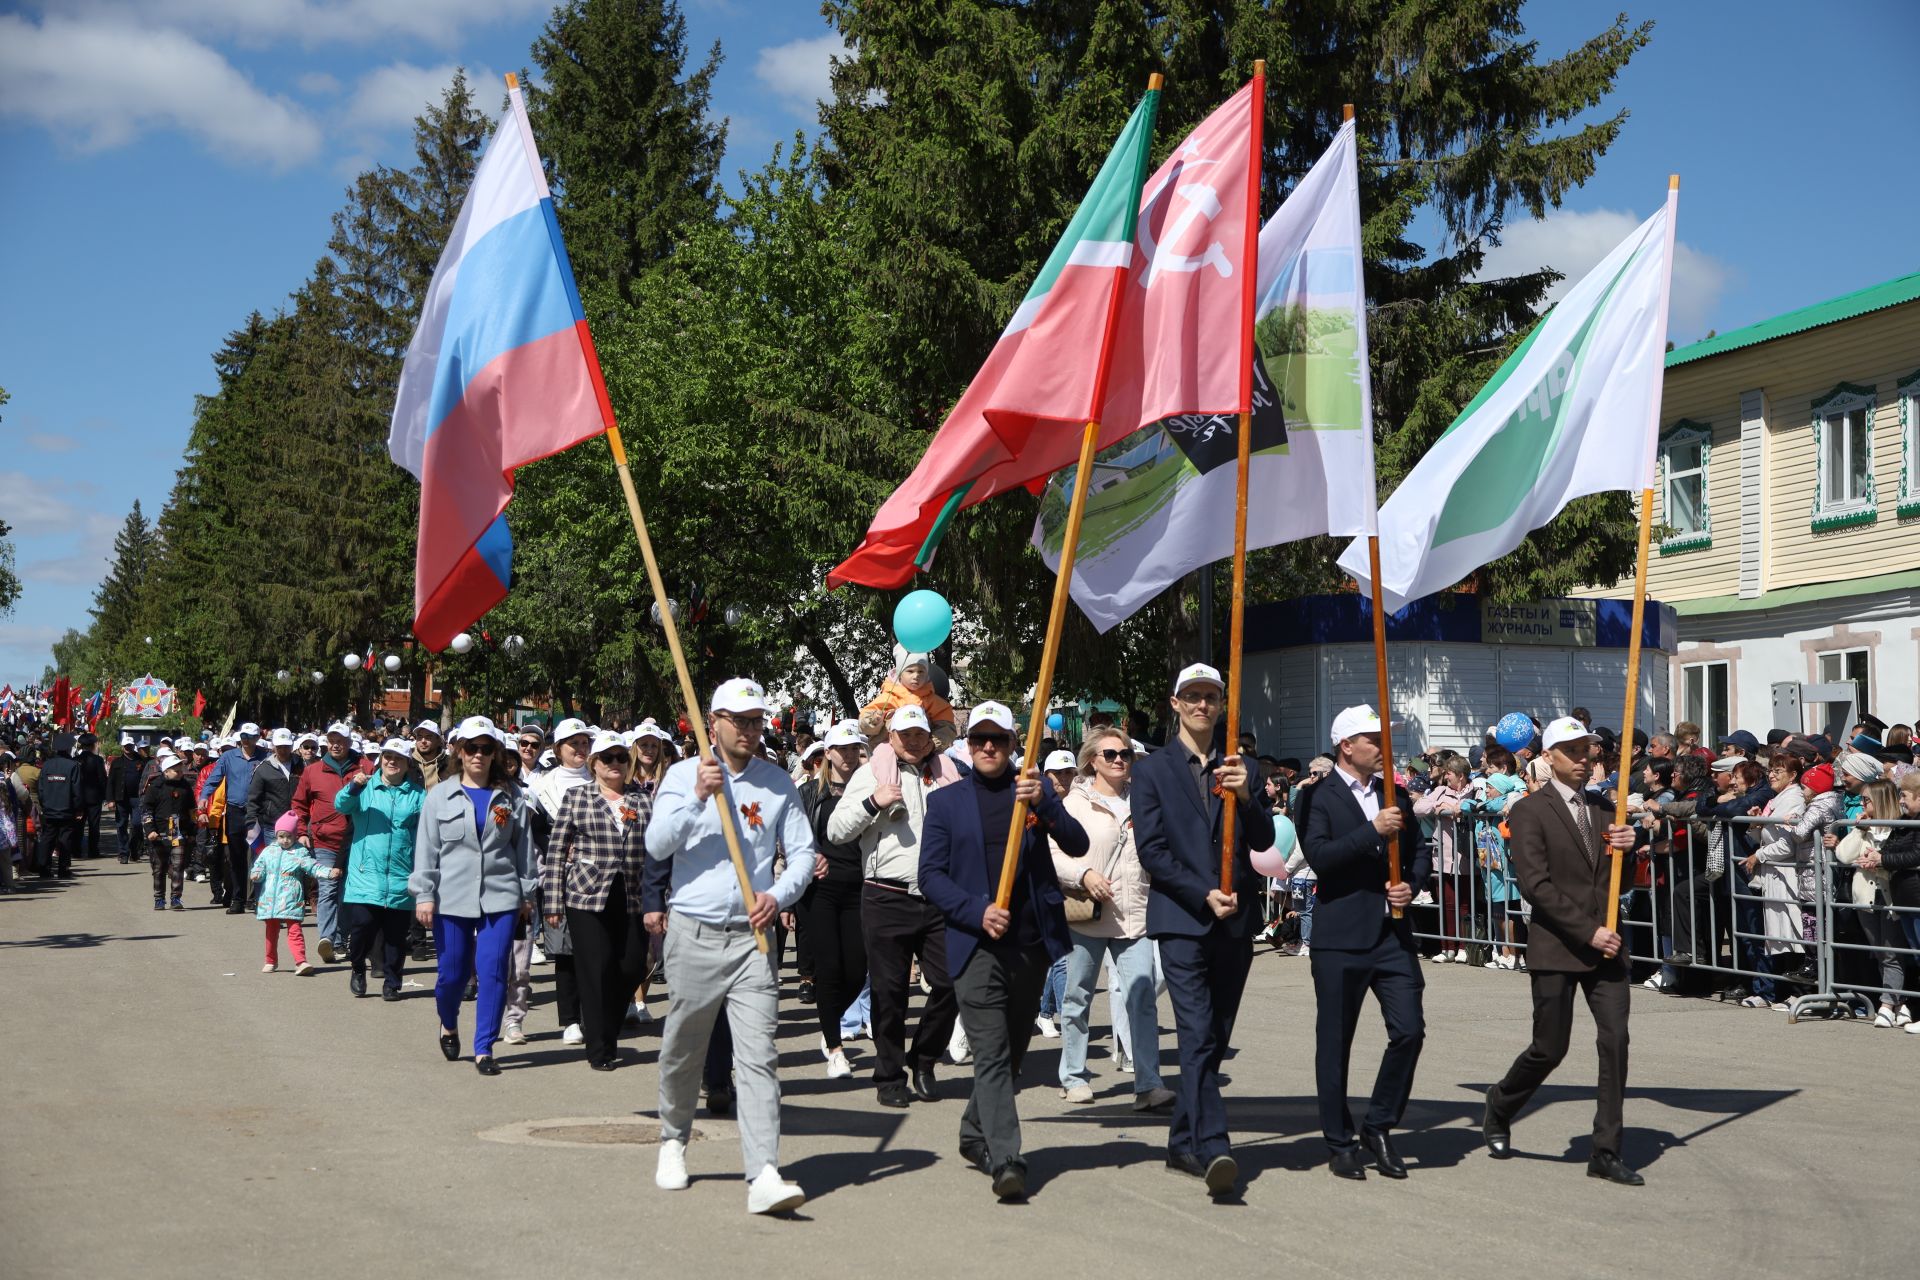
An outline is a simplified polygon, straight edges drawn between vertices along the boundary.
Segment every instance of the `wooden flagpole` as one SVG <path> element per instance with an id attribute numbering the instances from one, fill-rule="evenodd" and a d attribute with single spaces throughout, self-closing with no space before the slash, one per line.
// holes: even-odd
<path id="1" fill-rule="evenodd" d="M 686 711 L 702 759 L 719 763 L 706 730 L 706 724 L 680 641 L 663 580 L 632 479 L 622 437 L 607 394 L 597 354 L 585 325 L 576 326 L 606 428 L 606 435 L 660 615 L 660 621 L 676 671 Z M 751 878 L 744 860 L 736 816 L 730 812 L 727 788 L 723 786 L 712 798 L 720 814 L 720 824 L 740 889 L 744 909 L 750 912 L 755 898 Z M 757 949 L 764 954 L 770 950 L 765 930 L 755 929 Z M 510 93 L 519 89 L 516 75 L 507 72 L 505 79 Z M 537 167 L 539 161 L 529 154 L 529 161 Z M 556 252 L 565 253 L 562 247 L 556 243 Z"/>
<path id="2" fill-rule="evenodd" d="M 1620 746 L 1623 755 L 1618 768 L 1614 824 L 1621 827 L 1627 824 L 1629 791 L 1627 775 L 1631 767 L 1635 726 L 1654 494 L 1652 470 L 1654 451 L 1649 444 L 1647 485 L 1642 489 L 1638 524 L 1635 581 Z M 1664 351 L 1677 216 L 1678 174 L 1669 178 L 1666 228 L 1666 273 L 1663 279 L 1660 306 L 1661 340 L 1659 347 Z M 1623 855 L 1609 846 L 1609 888 L 1606 927 L 1611 932 L 1618 932 Z M 1646 427 L 1650 440 L 1657 439 L 1662 384 L 1656 384 Z"/>
<path id="3" fill-rule="evenodd" d="M 1244 636 L 1245 587 L 1252 420 L 1253 362 L 1259 357 L 1254 337 L 1265 91 L 1265 61 L 1257 59 L 1253 65 L 1252 117 L 1243 265 L 1244 276 L 1242 330 L 1242 391 L 1244 408 L 1240 414 L 1237 434 L 1236 495 L 1229 648 L 1226 673 L 1226 755 L 1239 755 L 1241 671 Z M 1222 797 L 1222 842 L 1220 854 L 1220 889 L 1231 896 L 1238 802 L 1229 794 Z"/>
<path id="4" fill-rule="evenodd" d="M 1035 755 L 1042 736 L 1070 593 L 1071 579 L 1100 427 L 1099 419 L 1090 419 L 1085 425 L 1056 576 L 1056 581 L 1035 689 L 1025 747 L 1026 757 L 1021 776 L 1038 771 L 1041 763 Z M 994 904 L 1004 911 L 1009 907 L 1028 815 L 1027 803 L 1016 799 L 1010 823 Z M 1120 310 L 1121 283 L 1111 292 L 1105 337 L 1100 357 L 1104 365 Z M 1094 405 L 1097 412 L 1106 380 L 1104 366 L 1096 373 Z M 1165 79 L 1161 73 L 1152 73 L 1149 78 L 1148 93 L 1160 90 Z M 1139 198 L 1136 182 L 1135 201 Z"/>

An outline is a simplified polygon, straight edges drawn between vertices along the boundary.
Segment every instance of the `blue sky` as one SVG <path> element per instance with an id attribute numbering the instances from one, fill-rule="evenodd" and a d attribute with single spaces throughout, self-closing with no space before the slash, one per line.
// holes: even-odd
<path id="1" fill-rule="evenodd" d="M 0 5 L 0 359 L 0 382 L 13 396 L 0 415 L 0 517 L 12 525 L 25 591 L 13 617 L 0 623 L 0 683 L 37 679 L 57 635 L 82 624 L 117 528 L 135 497 L 155 516 L 167 496 L 198 395 L 213 388 L 210 354 L 251 309 L 274 310 L 312 269 L 350 176 L 373 162 L 406 163 L 409 121 L 461 63 L 487 85 L 524 64 L 551 0 L 59 0 Z M 1920 201 L 1920 169 L 1906 160 L 1920 97 L 1912 66 L 1920 7 L 1905 0 L 1864 0 L 1815 8 L 1778 0 L 1531 0 L 1525 16 L 1545 52 L 1561 51 L 1599 30 L 1622 8 L 1659 26 L 1610 99 L 1634 114 L 1593 180 L 1545 222 L 1514 226 L 1488 266 L 1499 273 L 1550 263 L 1576 277 L 1661 201 L 1669 171 L 1683 174 L 1672 335 L 1683 343 L 1920 268 L 1912 231 Z M 731 121 L 727 169 L 759 166 L 775 141 L 811 124 L 837 42 L 810 0 L 684 0 L 692 53 L 723 42 L 713 108 Z"/>

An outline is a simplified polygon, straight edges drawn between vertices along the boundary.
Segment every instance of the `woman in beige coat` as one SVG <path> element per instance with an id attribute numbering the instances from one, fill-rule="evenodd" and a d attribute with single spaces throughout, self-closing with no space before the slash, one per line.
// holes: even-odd
<path id="1" fill-rule="evenodd" d="M 1062 1050 L 1060 1066 L 1061 1095 L 1071 1103 L 1090 1103 L 1094 1097 L 1087 1066 L 1089 1007 L 1103 960 L 1111 959 L 1113 982 L 1121 989 L 1136 1048 L 1134 1087 L 1136 1111 L 1156 1110 L 1171 1104 L 1175 1094 L 1161 1086 L 1152 943 L 1144 934 L 1149 880 L 1135 852 L 1128 796 L 1133 756 L 1130 739 L 1113 728 L 1092 730 L 1079 754 L 1079 778 L 1063 803 L 1085 829 L 1092 843 L 1085 857 L 1070 858 L 1053 848 L 1055 870 L 1064 892 L 1092 901 L 1092 919 L 1068 918 L 1073 941 L 1061 1014 Z"/>

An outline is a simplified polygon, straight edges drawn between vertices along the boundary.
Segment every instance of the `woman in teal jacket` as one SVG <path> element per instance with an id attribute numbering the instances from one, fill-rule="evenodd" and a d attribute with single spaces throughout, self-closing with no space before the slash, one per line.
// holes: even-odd
<path id="1" fill-rule="evenodd" d="M 366 965 L 376 936 L 382 941 L 384 970 L 383 999 L 391 1002 L 400 998 L 408 928 L 415 904 L 407 883 L 413 870 L 415 839 L 426 792 L 412 774 L 412 742 L 395 737 L 382 745 L 377 776 L 366 758 L 335 798 L 335 809 L 351 822 L 352 838 L 344 896 L 349 934 L 350 989 L 356 998 L 366 995 Z"/>

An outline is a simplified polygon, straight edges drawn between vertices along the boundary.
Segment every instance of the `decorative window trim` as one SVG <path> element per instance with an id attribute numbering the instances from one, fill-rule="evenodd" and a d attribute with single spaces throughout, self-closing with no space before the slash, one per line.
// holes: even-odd
<path id="1" fill-rule="evenodd" d="M 1900 436 L 1902 455 L 1902 467 L 1897 502 L 1897 519 L 1906 519 L 1920 516 L 1920 455 L 1920 413 L 1920 369 L 1895 383 L 1900 410 Z"/>
<path id="2" fill-rule="evenodd" d="M 1684 418 L 1661 432 L 1659 443 L 1660 492 L 1664 513 L 1671 514 L 1667 499 L 1670 468 L 1670 449 L 1676 445 L 1698 444 L 1700 448 L 1701 500 L 1700 508 L 1701 528 L 1691 533 L 1677 534 L 1662 540 L 1659 546 L 1659 555 L 1666 556 L 1711 547 L 1711 518 L 1708 497 L 1708 483 L 1712 434 L 1710 425 Z"/>
<path id="3" fill-rule="evenodd" d="M 1815 400 L 1811 405 L 1815 463 L 1815 489 L 1811 525 L 1814 532 L 1823 532 L 1874 522 L 1878 516 L 1873 471 L 1873 430 L 1876 405 L 1874 386 L 1841 382 L 1826 395 Z M 1866 493 L 1864 499 L 1842 504 L 1828 504 L 1825 497 L 1825 426 L 1829 416 L 1849 412 L 1856 409 L 1865 409 L 1867 425 Z"/>

